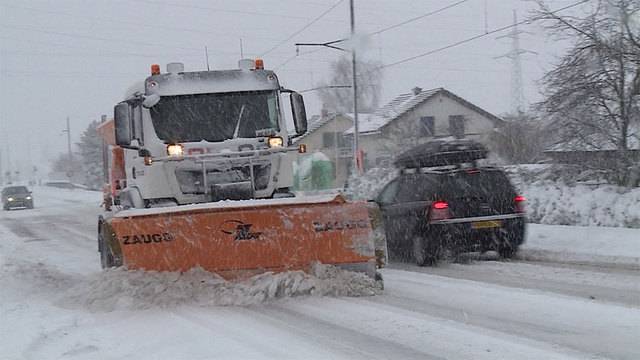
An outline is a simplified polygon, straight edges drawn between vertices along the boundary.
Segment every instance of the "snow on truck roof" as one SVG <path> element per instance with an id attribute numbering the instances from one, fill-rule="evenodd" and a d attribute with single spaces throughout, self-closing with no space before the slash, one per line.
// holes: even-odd
<path id="1" fill-rule="evenodd" d="M 280 89 L 280 87 L 277 77 L 273 71 L 267 70 L 241 70 L 226 70 L 172 73 L 153 75 L 147 78 L 145 82 L 145 89 L 147 94 L 153 93 L 163 96 L 190 94 L 218 93 L 229 92 L 272 90 Z M 138 91 L 140 91 L 138 86 L 129 90 Z M 133 93 L 126 94 L 131 96 Z"/>

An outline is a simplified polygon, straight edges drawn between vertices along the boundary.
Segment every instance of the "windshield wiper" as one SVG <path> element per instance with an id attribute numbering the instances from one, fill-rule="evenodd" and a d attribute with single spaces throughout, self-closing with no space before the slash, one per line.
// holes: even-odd
<path id="1" fill-rule="evenodd" d="M 242 117 L 245 107 L 245 105 L 242 105 L 238 119 L 236 126 L 234 131 L 233 138 L 234 139 L 238 137 L 239 131 L 240 126 Z"/>

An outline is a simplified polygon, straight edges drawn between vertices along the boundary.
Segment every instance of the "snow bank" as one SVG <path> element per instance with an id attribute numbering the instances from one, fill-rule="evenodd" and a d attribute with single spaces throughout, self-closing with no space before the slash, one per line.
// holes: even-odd
<path id="1" fill-rule="evenodd" d="M 602 179 L 598 179 L 598 174 L 577 173 L 571 169 L 563 167 L 544 165 L 521 165 L 506 168 L 514 184 L 527 199 L 527 213 L 529 222 L 554 225 L 602 226 L 640 228 L 640 188 L 630 189 L 612 185 L 602 184 Z"/>
<path id="2" fill-rule="evenodd" d="M 572 226 L 529 224 L 527 231 L 527 238 L 518 255 L 525 260 L 531 260 L 555 262 L 600 265 L 606 264 L 620 266 L 637 270 L 640 269 L 640 229 L 600 227 Z"/>
<path id="3" fill-rule="evenodd" d="M 240 282 L 230 282 L 201 269 L 193 269 L 185 273 L 129 271 L 122 269 L 112 269 L 92 274 L 85 277 L 65 274 L 41 263 L 24 263 L 8 265 L 3 268 L 3 286 L 8 280 L 27 292 L 26 294 L 41 293 L 52 294 L 55 304 L 64 308 L 83 308 L 97 312 L 121 310 L 176 307 L 185 304 L 200 306 L 244 306 L 266 302 L 281 298 L 304 296 L 369 296 L 378 294 L 382 291 L 378 283 L 364 274 L 342 270 L 330 265 L 315 265 L 311 275 L 301 271 L 261 274 Z"/>

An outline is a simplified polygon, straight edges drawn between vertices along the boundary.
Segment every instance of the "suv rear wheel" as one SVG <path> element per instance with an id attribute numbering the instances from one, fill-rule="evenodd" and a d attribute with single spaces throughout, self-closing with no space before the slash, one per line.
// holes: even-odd
<path id="1" fill-rule="evenodd" d="M 443 250 L 440 239 L 432 238 L 427 239 L 422 236 L 415 236 L 412 240 L 412 254 L 414 260 L 418 266 L 435 266 L 442 255 Z"/>
<path id="2" fill-rule="evenodd" d="M 518 250 L 518 246 L 517 245 L 513 245 L 509 243 L 504 243 L 506 244 L 501 245 L 498 249 L 499 256 L 504 259 L 510 259 L 514 257 Z"/>

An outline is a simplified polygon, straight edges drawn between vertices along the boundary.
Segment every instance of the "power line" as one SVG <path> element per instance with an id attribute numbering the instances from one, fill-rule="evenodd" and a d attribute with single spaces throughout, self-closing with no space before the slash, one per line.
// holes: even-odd
<path id="1" fill-rule="evenodd" d="M 518 25 L 529 24 L 540 19 L 534 18 L 518 22 L 492 30 L 488 32 L 465 39 L 436 49 L 391 63 L 380 66 L 372 70 L 377 70 L 394 66 L 401 64 L 423 57 L 449 49 L 487 36 L 496 33 L 518 26 Z M 552 14 L 572 8 L 587 2 L 591 0 L 583 0 L 578 2 L 558 9 L 551 12 Z"/>
<path id="2" fill-rule="evenodd" d="M 215 8 L 187 4 L 167 2 L 163 2 L 148 0 L 129 0 L 141 3 L 146 3 L 156 5 L 177 7 L 182 8 L 204 10 L 213 12 L 239 14 L 248 15 L 267 16 L 284 18 L 293 19 L 297 19 L 308 20 L 308 18 L 299 16 L 287 15 L 280 14 L 274 13 L 267 13 L 254 11 L 238 10 L 231 10 Z"/>
<path id="3" fill-rule="evenodd" d="M 205 35 L 237 35 L 237 33 L 219 32 L 204 31 L 192 28 L 174 27 L 163 25 L 152 25 L 143 23 L 126 21 L 114 19 L 107 19 L 99 17 L 82 15 L 82 16 L 74 14 L 57 11 L 12 5 L 0 4 L 1 7 L 24 10 L 34 12 L 65 16 L 88 21 L 95 21 L 120 24 L 146 28 L 178 31 L 202 34 Z M 260 36 L 243 36 L 245 37 L 269 40 L 276 40 L 276 38 Z"/>
<path id="4" fill-rule="evenodd" d="M 367 34 L 369 36 L 375 35 L 397 28 L 403 26 L 407 24 L 424 18 L 430 16 L 434 15 L 462 4 L 470 0 L 461 0 L 459 1 L 438 9 L 410 19 L 404 21 L 394 25 L 389 26 L 374 32 Z"/>
<path id="5" fill-rule="evenodd" d="M 195 48 L 180 46 L 174 46 L 166 44 L 154 43 L 145 42 L 121 39 L 108 38 L 86 35 L 71 33 L 62 32 L 47 30 L 43 30 L 39 28 L 19 26 L 12 25 L 0 24 L 0 27 L 22 30 L 31 31 L 35 32 L 67 37 L 78 38 L 82 38 L 92 40 L 121 43 L 126 42 L 131 44 L 147 46 L 165 47 L 170 47 L 174 48 L 201 52 L 201 48 Z"/>
<path id="6" fill-rule="evenodd" d="M 12 56 L 37 57 L 47 56 L 56 57 L 81 57 L 90 58 L 99 57 L 97 58 L 114 57 L 118 58 L 127 57 L 158 58 L 159 57 L 170 57 L 170 55 L 151 54 L 127 52 L 113 51 L 98 53 L 76 52 L 52 52 L 40 51 L 36 52 L 22 51 L 2 51 L 2 55 Z M 192 58 L 201 58 L 202 54 L 180 54 L 181 57 Z"/>
<path id="7" fill-rule="evenodd" d="M 416 17 L 409 19 L 397 24 L 392 25 L 371 33 L 368 33 L 367 36 L 371 36 L 375 35 L 397 28 L 426 17 L 434 15 L 457 6 L 469 1 L 470 0 L 461 0 L 441 8 L 437 9 Z M 292 56 L 273 69 L 276 70 L 285 65 L 300 55 L 308 54 L 319 51 L 320 49 L 312 51 L 301 54 L 297 54 Z M 342 39 L 335 42 L 342 42 L 348 39 Z M 294 36 L 291 37 L 282 42 L 284 43 Z M 336 3 L 332 8 L 338 5 L 340 2 Z M 331 10 L 330 8 L 327 12 Z M 293 35 L 297 35 L 297 33 Z"/>
<path id="8" fill-rule="evenodd" d="M 262 54 L 261 57 L 263 57 L 267 54 L 284 44 L 311 26 L 343 2 L 345 0 L 340 0 L 337 2 L 328 9 L 315 18 L 300 29 L 295 32 L 288 37 L 284 40 L 274 46 Z"/>
<path id="9" fill-rule="evenodd" d="M 288 58 L 284 61 L 278 65 L 273 68 L 273 70 L 276 70 L 287 64 L 295 59 L 299 56 L 302 56 L 317 52 L 318 52 L 323 49 L 319 48 L 311 51 L 305 52 L 298 54 L 298 52 L 296 52 L 296 54 Z"/>

